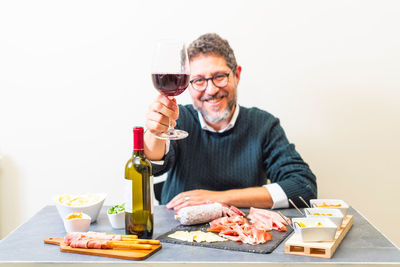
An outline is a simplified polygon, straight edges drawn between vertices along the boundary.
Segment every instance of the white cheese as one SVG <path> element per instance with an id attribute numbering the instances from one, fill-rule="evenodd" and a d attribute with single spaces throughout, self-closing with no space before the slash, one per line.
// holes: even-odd
<path id="1" fill-rule="evenodd" d="M 188 242 L 198 242 L 198 243 L 202 242 L 206 242 L 210 243 L 215 242 L 222 242 L 228 240 L 215 234 L 210 232 L 194 231 L 176 231 L 175 233 L 168 235 L 168 237 Z"/>

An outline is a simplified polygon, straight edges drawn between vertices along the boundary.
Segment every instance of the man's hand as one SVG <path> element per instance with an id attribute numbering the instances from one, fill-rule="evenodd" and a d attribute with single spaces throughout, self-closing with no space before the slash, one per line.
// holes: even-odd
<path id="1" fill-rule="evenodd" d="M 165 140 L 157 139 L 153 134 L 158 134 L 162 132 L 167 132 L 169 124 L 170 119 L 174 127 L 176 124 L 176 120 L 179 115 L 179 109 L 174 98 L 171 99 L 163 95 L 159 95 L 150 105 L 146 117 L 146 128 L 147 130 L 144 136 L 144 149 L 146 157 L 151 160 L 161 160 L 165 154 Z"/>
<path id="2" fill-rule="evenodd" d="M 218 202 L 239 207 L 246 207 L 269 208 L 273 207 L 273 202 L 269 192 L 267 188 L 263 187 L 252 187 L 248 188 L 240 189 L 235 189 L 223 191 L 198 190 L 194 190 L 183 192 L 177 195 L 168 203 L 167 203 L 166 207 L 170 209 L 178 210 L 184 207 L 189 206 L 204 204 L 212 202 Z"/>
<path id="3" fill-rule="evenodd" d="M 146 117 L 146 126 L 147 130 L 154 134 L 163 132 L 167 132 L 169 124 L 169 120 L 171 120 L 174 127 L 176 125 L 176 121 L 179 116 L 179 110 L 175 99 L 173 98 L 171 99 L 163 95 L 159 95 L 150 105 Z"/>
<path id="4" fill-rule="evenodd" d="M 169 209 L 179 210 L 184 207 L 189 206 L 198 205 L 215 202 L 221 202 L 222 196 L 224 192 L 222 191 L 216 191 L 204 190 L 198 189 L 200 190 L 194 190 L 183 192 L 175 196 L 166 206 Z"/>

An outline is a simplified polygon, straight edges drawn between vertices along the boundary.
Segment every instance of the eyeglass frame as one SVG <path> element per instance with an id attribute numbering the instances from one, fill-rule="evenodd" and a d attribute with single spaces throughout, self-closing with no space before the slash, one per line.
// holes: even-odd
<path id="1" fill-rule="evenodd" d="M 218 88 L 223 88 L 228 85 L 229 81 L 229 77 L 232 72 L 236 69 L 236 65 L 235 67 L 231 69 L 228 73 L 218 73 L 209 78 L 202 78 L 192 79 L 190 82 L 191 85 L 193 89 L 199 92 L 202 92 L 206 90 L 208 86 L 208 81 L 211 80 L 213 85 Z M 226 76 L 227 79 L 227 83 L 223 86 L 217 86 L 214 82 L 214 78 L 218 75 L 222 75 Z M 204 88 L 200 90 L 195 88 L 193 85 L 193 82 L 196 80 L 200 80 L 198 79 L 203 79 L 206 83 Z"/>

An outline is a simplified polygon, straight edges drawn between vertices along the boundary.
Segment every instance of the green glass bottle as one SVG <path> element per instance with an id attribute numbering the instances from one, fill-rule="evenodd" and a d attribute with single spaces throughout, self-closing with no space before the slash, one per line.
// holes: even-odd
<path id="1" fill-rule="evenodd" d="M 131 193 L 128 197 L 125 215 L 125 230 L 126 234 L 131 234 L 138 235 L 139 238 L 152 238 L 153 232 L 153 186 L 152 167 L 150 161 L 145 156 L 143 138 L 144 132 L 143 127 L 135 127 L 133 130 L 134 142 L 134 146 L 132 158 L 129 159 L 125 167 L 125 179 L 128 180 L 128 184 L 131 188 Z"/>

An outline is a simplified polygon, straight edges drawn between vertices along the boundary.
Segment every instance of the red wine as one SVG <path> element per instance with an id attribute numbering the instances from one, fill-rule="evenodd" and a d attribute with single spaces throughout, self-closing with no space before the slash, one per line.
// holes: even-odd
<path id="1" fill-rule="evenodd" d="M 176 96 L 180 94 L 188 87 L 189 83 L 189 78 L 190 78 L 188 74 L 173 74 L 159 73 L 156 73 L 152 74 L 152 80 L 155 88 L 157 88 L 161 94 L 168 96 Z"/>

